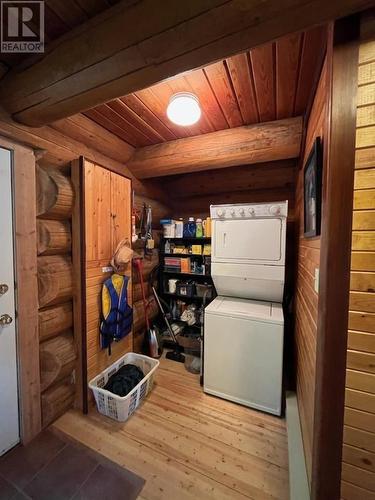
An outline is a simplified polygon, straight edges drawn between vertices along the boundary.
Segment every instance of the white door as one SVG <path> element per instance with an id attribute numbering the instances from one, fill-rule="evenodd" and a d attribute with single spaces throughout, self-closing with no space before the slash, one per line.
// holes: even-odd
<path id="1" fill-rule="evenodd" d="M 283 220 L 279 218 L 269 218 L 267 219 L 227 220 L 215 220 L 213 224 L 213 246 L 212 259 L 214 262 L 223 261 L 237 261 L 260 263 L 269 263 L 280 264 L 283 260 L 283 252 L 285 232 Z"/>
<path id="2" fill-rule="evenodd" d="M 13 234 L 12 177 L 12 153 L 7 150 L 0 148 L 0 235 L 1 239 L 0 262 L 0 456 L 19 442 L 19 421 L 16 340 L 14 281 Z"/>

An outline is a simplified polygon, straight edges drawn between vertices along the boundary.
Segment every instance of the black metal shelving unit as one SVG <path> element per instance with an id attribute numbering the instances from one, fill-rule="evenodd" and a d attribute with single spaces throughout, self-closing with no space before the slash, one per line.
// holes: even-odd
<path id="1" fill-rule="evenodd" d="M 166 237 L 168 238 L 163 238 L 163 240 L 168 240 L 180 242 L 187 241 L 192 241 L 197 243 L 202 242 L 211 242 L 211 237 L 184 237 L 180 238 L 172 237 Z"/>
<path id="2" fill-rule="evenodd" d="M 211 275 L 199 273 L 174 271 L 168 270 L 167 270 L 162 271 L 166 274 L 181 275 L 179 276 L 188 277 L 207 277 L 211 278 Z"/>
<path id="3" fill-rule="evenodd" d="M 165 300 L 175 299 L 185 301 L 189 303 L 195 302 L 199 305 L 201 305 L 204 298 L 196 294 L 192 296 L 188 296 L 176 293 L 170 293 L 168 289 L 168 279 L 172 278 L 181 278 L 182 281 L 192 280 L 199 283 L 204 282 L 213 286 L 213 296 L 205 301 L 209 303 L 216 295 L 211 275 L 210 273 L 205 274 L 189 272 L 183 272 L 176 270 L 165 269 L 164 260 L 165 257 L 171 257 L 180 259 L 189 258 L 204 263 L 210 259 L 211 255 L 197 254 L 191 254 L 165 252 L 165 245 L 167 241 L 186 247 L 193 245 L 203 245 L 211 243 L 211 237 L 203 237 L 199 238 L 195 237 L 184 237 L 182 238 L 163 238 L 161 242 L 160 255 L 161 265 L 159 279 L 159 289 Z M 206 265 L 204 269 L 208 269 Z"/>
<path id="4" fill-rule="evenodd" d="M 180 244 L 178 246 L 202 245 L 211 243 L 211 238 L 207 237 L 202 238 L 165 238 L 161 239 L 160 258 L 161 265 L 159 275 L 159 290 L 165 301 L 170 304 L 173 300 L 185 302 L 187 305 L 192 304 L 196 304 L 199 308 L 211 302 L 217 295 L 210 272 L 207 274 L 189 273 L 165 269 L 164 260 L 165 257 L 181 258 L 190 258 L 206 264 L 207 257 L 211 258 L 211 255 L 197 254 L 173 253 L 165 252 L 165 244 L 168 239 L 170 243 Z M 193 280 L 199 283 L 204 282 L 213 286 L 213 291 L 212 297 L 204 299 L 204 297 L 196 294 L 188 296 L 177 293 L 170 293 L 168 289 L 168 279 L 173 278 L 184 280 Z M 197 324 L 192 326 L 186 325 L 183 331 L 185 335 L 192 336 L 192 331 L 196 331 L 193 335 L 197 340 L 201 350 L 202 364 L 203 362 L 202 339 L 201 332 L 202 324 Z M 200 382 L 203 386 L 203 375 L 201 370 Z M 181 336 L 178 341 L 181 343 Z M 205 266 L 205 270 L 209 267 Z M 185 351 L 186 346 L 183 346 Z"/>

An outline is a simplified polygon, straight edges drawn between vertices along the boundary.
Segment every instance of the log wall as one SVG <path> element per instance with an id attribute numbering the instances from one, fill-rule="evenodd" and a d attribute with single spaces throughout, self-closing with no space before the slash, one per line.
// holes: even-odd
<path id="1" fill-rule="evenodd" d="M 361 22 L 361 42 L 359 52 L 358 78 L 356 154 L 352 237 L 352 248 L 347 360 L 346 391 L 344 425 L 341 497 L 346 500 L 369 499 L 375 498 L 375 21 L 368 19 Z"/>
<path id="2" fill-rule="evenodd" d="M 44 427 L 48 425 L 73 404 L 75 394 L 74 373 L 77 356 L 73 333 L 73 325 L 72 304 L 74 281 L 71 251 L 71 219 L 74 196 L 74 192 L 69 173 L 65 174 L 54 168 L 48 169 L 37 167 L 37 255 L 39 314 L 40 368 L 42 415 L 42 423 Z"/>
<path id="3" fill-rule="evenodd" d="M 328 97 L 327 62 L 323 67 L 307 125 L 303 157 L 298 177 L 296 189 L 296 211 L 297 253 L 297 275 L 295 295 L 295 354 L 297 398 L 301 422 L 301 428 L 308 476 L 311 480 L 312 454 L 314 419 L 315 374 L 318 295 L 314 288 L 314 277 L 315 269 L 319 269 L 320 261 L 320 236 L 313 238 L 304 238 L 303 205 L 303 168 L 317 135 L 322 138 L 324 149 L 324 142 L 327 137 L 327 113 Z"/>

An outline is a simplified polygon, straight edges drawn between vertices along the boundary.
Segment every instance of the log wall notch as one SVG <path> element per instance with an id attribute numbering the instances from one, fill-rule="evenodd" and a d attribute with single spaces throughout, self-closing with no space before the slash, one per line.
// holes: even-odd
<path id="1" fill-rule="evenodd" d="M 70 407 L 74 401 L 76 390 L 74 382 L 74 373 L 77 356 L 74 340 L 73 311 L 72 304 L 75 278 L 73 271 L 71 249 L 72 238 L 71 229 L 71 219 L 74 200 L 74 191 L 69 170 L 66 174 L 55 168 L 42 168 L 38 165 L 36 175 L 37 221 L 37 253 L 39 317 L 40 364 L 42 423 L 44 428 Z"/>
<path id="2" fill-rule="evenodd" d="M 71 252 L 71 228 L 69 220 L 64 221 L 52 220 L 37 220 L 37 235 L 38 255 L 49 255 L 69 253 Z"/>
<path id="3" fill-rule="evenodd" d="M 38 167 L 37 170 L 37 217 L 45 219 L 61 219 L 65 220 L 70 219 L 72 212 L 74 192 L 70 179 L 60 171 L 56 169 L 46 169 Z"/>

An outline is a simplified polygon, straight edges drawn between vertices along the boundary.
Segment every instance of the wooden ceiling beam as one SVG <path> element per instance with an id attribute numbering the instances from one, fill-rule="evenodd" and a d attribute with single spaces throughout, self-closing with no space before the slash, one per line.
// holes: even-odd
<path id="1" fill-rule="evenodd" d="M 293 32 L 368 8 L 373 4 L 372 0 L 342 0 L 338 2 L 328 2 L 324 0 L 253 0 L 248 2 L 241 0 L 190 0 L 186 2 L 147 0 L 135 3 L 123 0 L 50 44 L 45 54 L 9 72 L 0 83 L 0 101 L 17 121 L 33 126 L 40 126 L 77 113 L 118 97 L 146 87 L 180 73 L 211 63 Z"/>
<path id="2" fill-rule="evenodd" d="M 171 198 L 177 199 L 183 204 L 185 198 L 196 196 L 202 196 L 226 192 L 232 192 L 248 190 L 258 190 L 271 188 L 275 189 L 282 188 L 280 189 L 294 187 L 296 174 L 296 159 L 289 159 L 287 160 L 275 161 L 250 165 L 244 165 L 232 167 L 229 172 L 227 169 L 216 169 L 189 174 L 175 175 L 164 179 L 163 185 Z"/>
<path id="3" fill-rule="evenodd" d="M 302 132 L 302 117 L 296 117 L 287 119 L 224 130 L 137 149 L 127 165 L 135 177 L 141 179 L 221 168 L 294 158 L 299 157 Z"/>

